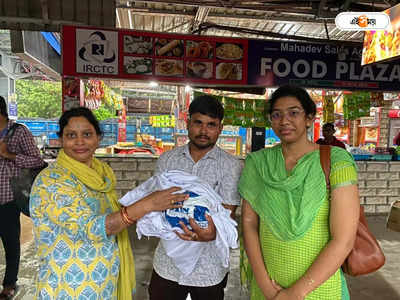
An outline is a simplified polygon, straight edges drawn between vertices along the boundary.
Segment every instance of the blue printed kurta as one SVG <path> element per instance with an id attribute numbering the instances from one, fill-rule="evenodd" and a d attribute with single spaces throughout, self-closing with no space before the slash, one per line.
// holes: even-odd
<path id="1" fill-rule="evenodd" d="M 117 244 L 115 236 L 106 234 L 105 223 L 106 215 L 112 212 L 110 204 L 105 193 L 95 191 L 84 185 L 68 170 L 55 163 L 40 173 L 35 182 L 31 194 L 30 209 L 34 227 L 34 233 L 39 263 L 39 271 L 37 275 L 35 299 L 79 300 L 88 299 L 116 299 L 118 277 L 120 264 Z"/>

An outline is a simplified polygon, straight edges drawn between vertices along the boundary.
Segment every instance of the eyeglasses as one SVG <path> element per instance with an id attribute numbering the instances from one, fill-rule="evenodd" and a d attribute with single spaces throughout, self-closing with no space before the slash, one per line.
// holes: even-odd
<path id="1" fill-rule="evenodd" d="M 304 111 L 305 110 L 299 109 L 289 109 L 291 110 L 283 111 L 273 111 L 269 116 L 269 120 L 272 122 L 276 122 L 282 120 L 282 119 L 285 115 L 287 119 L 292 121 L 298 118 Z"/>

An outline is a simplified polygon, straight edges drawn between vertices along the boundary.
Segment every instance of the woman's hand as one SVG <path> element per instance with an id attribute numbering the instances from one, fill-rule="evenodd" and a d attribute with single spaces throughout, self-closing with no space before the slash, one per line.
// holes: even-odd
<path id="1" fill-rule="evenodd" d="M 125 211 L 127 215 L 128 221 L 135 222 L 142 217 L 148 213 L 155 211 L 161 211 L 172 208 L 179 208 L 183 206 L 181 202 L 188 199 L 189 195 L 180 193 L 174 194 L 176 192 L 181 190 L 181 188 L 175 187 L 171 187 L 171 188 L 159 191 L 154 192 L 140 200 L 126 207 Z M 118 233 L 125 228 L 130 225 L 130 222 L 124 222 L 123 210 L 109 214 L 106 218 L 106 233 L 109 235 Z"/>
<path id="2" fill-rule="evenodd" d="M 277 295 L 283 288 L 273 280 L 271 280 L 271 285 L 268 284 L 267 281 L 263 280 L 266 284 L 264 286 L 260 286 L 261 289 L 266 299 L 270 299 L 268 300 L 274 299 Z"/>
<path id="3" fill-rule="evenodd" d="M 181 202 L 187 200 L 190 196 L 187 194 L 178 193 L 174 194 L 174 193 L 182 189 L 178 187 L 172 187 L 167 189 L 159 191 L 154 192 L 149 195 L 143 199 L 147 202 L 149 208 L 149 212 L 154 211 L 162 211 L 168 209 L 175 208 L 179 208 L 183 206 Z"/>
<path id="4" fill-rule="evenodd" d="M 206 214 L 205 216 L 206 220 L 207 218 L 208 224 L 207 228 L 202 228 L 197 224 L 193 218 L 189 218 L 189 222 L 193 230 L 194 231 L 190 231 L 188 227 L 182 222 L 179 222 L 180 225 L 184 232 L 183 234 L 178 232 L 174 232 L 182 239 L 188 241 L 197 241 L 206 242 L 210 241 L 215 240 L 216 236 L 216 228 L 211 217 L 210 216 Z"/>
<path id="5" fill-rule="evenodd" d="M 274 298 L 271 299 L 275 300 L 304 300 L 305 298 L 304 296 L 297 293 L 293 290 L 289 288 L 290 289 L 283 289 L 280 291 L 278 293 Z"/>

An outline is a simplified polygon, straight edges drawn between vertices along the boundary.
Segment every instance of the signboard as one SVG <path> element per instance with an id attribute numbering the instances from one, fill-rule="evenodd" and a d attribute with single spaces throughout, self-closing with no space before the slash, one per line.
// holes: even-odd
<path id="1" fill-rule="evenodd" d="M 279 42 L 273 41 L 249 40 L 249 56 L 248 63 L 251 67 L 251 71 L 248 76 L 248 84 L 262 86 L 278 86 L 286 84 L 295 84 L 305 87 L 324 88 L 347 89 L 380 90 L 398 90 L 400 85 L 400 64 L 394 62 L 390 64 L 378 64 L 365 66 L 361 67 L 361 47 L 339 46 L 312 43 L 290 42 L 283 41 Z"/>
<path id="2" fill-rule="evenodd" d="M 400 109 L 391 109 L 390 111 L 389 109 L 388 116 L 390 118 L 400 118 Z"/>
<path id="3" fill-rule="evenodd" d="M 390 22 L 388 26 L 383 30 L 369 30 L 365 32 L 364 39 L 363 51 L 362 56 L 362 65 L 367 64 L 400 57 L 400 4 L 397 5 L 382 12 L 390 17 Z"/>
<path id="4" fill-rule="evenodd" d="M 16 101 L 17 97 L 18 96 L 14 93 L 8 96 L 8 115 L 10 119 L 15 120 L 17 119 L 18 115 L 18 106 Z"/>
<path id="5" fill-rule="evenodd" d="M 161 99 L 138 98 L 127 97 L 126 102 L 126 110 L 127 114 L 143 113 L 160 114 L 169 114 L 173 111 L 173 107 L 174 101 L 172 100 L 160 98 Z"/>
<path id="6" fill-rule="evenodd" d="M 193 35 L 164 34 L 129 30 L 106 30 L 102 29 L 67 26 L 63 26 L 62 32 L 63 38 L 63 74 L 71 76 L 90 76 L 140 80 L 154 80 L 162 82 L 217 84 L 222 85 L 247 85 L 247 74 L 248 40 L 230 38 L 208 37 Z"/>
<path id="7" fill-rule="evenodd" d="M 101 73 L 107 75 L 118 75 L 118 32 L 112 31 L 98 30 L 76 29 L 76 73 L 96 74 Z"/>
<path id="8" fill-rule="evenodd" d="M 247 86 L 272 87 L 288 84 L 293 84 L 305 87 L 356 90 L 369 90 L 392 91 L 399 90 L 400 82 L 400 64 L 395 61 L 389 64 L 378 63 L 361 67 L 362 46 L 352 46 L 280 41 L 252 40 L 191 35 L 166 34 L 128 30 L 112 30 L 67 26 L 63 26 L 63 74 L 72 76 L 99 77 L 166 82 L 181 84 L 195 84 L 203 86 Z"/>

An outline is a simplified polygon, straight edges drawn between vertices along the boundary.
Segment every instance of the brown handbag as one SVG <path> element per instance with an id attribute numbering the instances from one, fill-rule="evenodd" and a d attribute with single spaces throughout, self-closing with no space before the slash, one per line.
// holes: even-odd
<path id="1" fill-rule="evenodd" d="M 342 269 L 347 275 L 356 276 L 367 274 L 374 272 L 383 266 L 385 262 L 385 256 L 379 244 L 373 235 L 369 230 L 365 216 L 363 206 L 360 205 L 360 216 L 354 246 L 350 253 L 342 265 Z M 330 182 L 329 175 L 330 177 L 331 160 L 330 155 L 331 151 L 331 147 L 326 145 L 320 145 L 320 160 L 321 166 L 324 172 L 328 190 L 330 191 Z"/>

